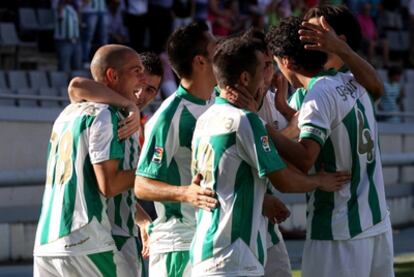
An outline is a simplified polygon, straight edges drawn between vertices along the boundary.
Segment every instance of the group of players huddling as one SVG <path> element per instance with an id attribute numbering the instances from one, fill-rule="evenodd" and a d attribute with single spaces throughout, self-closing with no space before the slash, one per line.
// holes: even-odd
<path id="1" fill-rule="evenodd" d="M 217 42 L 204 23 L 193 23 L 177 30 L 170 36 L 166 48 L 172 68 L 180 79 L 180 84 L 175 93 L 167 98 L 145 126 L 144 144 L 140 148 L 138 131 L 140 124 L 139 112 L 157 96 L 162 76 L 162 66 L 157 56 L 149 53 L 138 54 L 130 48 L 120 45 L 107 45 L 98 49 L 91 62 L 92 80 L 78 77 L 72 80 L 68 89 L 71 101 L 54 123 L 48 149 L 47 178 L 34 249 L 34 276 L 145 276 L 142 259 L 149 257 L 149 276 L 291 276 L 290 261 L 277 223 L 289 217 L 289 211 L 274 194 L 275 190 L 283 192 L 307 192 L 307 234 L 302 260 L 302 276 L 320 277 L 327 276 L 393 276 L 393 247 L 390 219 L 386 205 L 377 127 L 373 102 L 383 94 L 383 86 L 373 67 L 354 52 L 360 38 L 359 24 L 346 7 L 326 5 L 309 10 L 303 18 L 288 17 L 266 34 L 255 30 Z M 135 198 L 154 201 L 158 218 L 152 222 Z M 297 90 L 287 103 L 288 82 Z M 282 74 L 274 74 L 275 62 Z M 139 241 L 137 224 L 140 228 L 141 237 Z"/>

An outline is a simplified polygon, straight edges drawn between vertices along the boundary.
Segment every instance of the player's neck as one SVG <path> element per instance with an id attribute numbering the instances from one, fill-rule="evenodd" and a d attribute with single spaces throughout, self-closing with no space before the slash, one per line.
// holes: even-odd
<path id="1" fill-rule="evenodd" d="M 196 97 L 201 99 L 206 100 L 210 99 L 213 92 L 214 86 L 214 84 L 210 84 L 206 83 L 204 80 L 199 80 L 195 78 L 194 79 L 182 78 L 181 81 L 181 85 L 192 95 Z"/>
<path id="2" fill-rule="evenodd" d="M 309 85 L 312 78 L 322 71 L 323 70 L 321 67 L 321 69 L 309 71 L 302 71 L 297 73 L 296 76 L 296 77 L 298 81 L 305 89 L 309 89 Z"/>

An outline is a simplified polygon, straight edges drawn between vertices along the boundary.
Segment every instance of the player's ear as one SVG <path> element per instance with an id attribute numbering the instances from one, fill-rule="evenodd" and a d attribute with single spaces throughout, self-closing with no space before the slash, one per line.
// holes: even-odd
<path id="1" fill-rule="evenodd" d="M 244 86 L 248 86 L 248 85 L 250 81 L 250 75 L 247 71 L 243 71 L 241 74 L 239 79 L 240 83 Z"/>
<path id="2" fill-rule="evenodd" d="M 118 78 L 116 70 L 115 70 L 112 68 L 107 68 L 106 72 L 105 73 L 106 79 L 110 82 L 115 82 Z"/>

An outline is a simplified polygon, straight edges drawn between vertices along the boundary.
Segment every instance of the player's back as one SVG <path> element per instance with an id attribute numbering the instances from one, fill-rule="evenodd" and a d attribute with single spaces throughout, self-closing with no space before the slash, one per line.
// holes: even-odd
<path id="1" fill-rule="evenodd" d="M 370 97 L 364 88 L 358 84 L 351 74 L 338 73 L 315 78 L 311 81 L 311 85 L 305 97 L 304 102 L 300 111 L 299 124 L 301 128 L 301 138 L 313 139 L 321 145 L 321 150 L 315 164 L 316 171 L 322 168 L 328 171 L 336 171 L 349 170 L 352 174 L 351 182 L 340 191 L 335 193 L 330 193 L 317 190 L 310 194 L 308 205 L 308 234 L 312 239 L 337 240 L 353 238 L 379 223 L 383 222 L 388 216 L 385 200 L 384 187 L 378 138 L 378 132 L 373 103 Z"/>
<path id="2" fill-rule="evenodd" d="M 216 103 L 200 117 L 197 123 L 193 139 L 193 159 L 192 166 L 193 174 L 200 173 L 204 176 L 200 186 L 210 188 L 216 192 L 219 203 L 219 207 L 210 212 L 199 210 L 197 217 L 197 228 L 191 250 L 193 266 L 193 274 L 221 274 L 234 274 L 238 276 L 249 274 L 263 275 L 263 264 L 265 259 L 266 245 L 266 230 L 260 226 L 263 197 L 266 189 L 266 178 L 262 178 L 265 174 L 284 166 L 280 164 L 275 164 L 274 160 L 278 158 L 275 153 L 273 162 L 270 156 L 265 155 L 275 148 L 269 140 L 261 120 L 257 115 L 234 107 L 222 98 L 217 98 Z"/>
<path id="3" fill-rule="evenodd" d="M 92 163 L 113 159 L 121 158 L 123 154 L 119 144 L 105 142 L 117 140 L 116 134 L 118 119 L 115 110 L 106 105 L 85 102 L 70 105 L 59 115 L 53 127 L 48 149 L 47 174 L 45 190 L 43 197 L 41 216 L 39 220 L 35 246 L 35 254 L 41 255 L 51 253 L 58 255 L 75 254 L 84 254 L 115 249 L 110 235 L 110 227 L 106 211 L 106 201 L 99 191 Z"/>

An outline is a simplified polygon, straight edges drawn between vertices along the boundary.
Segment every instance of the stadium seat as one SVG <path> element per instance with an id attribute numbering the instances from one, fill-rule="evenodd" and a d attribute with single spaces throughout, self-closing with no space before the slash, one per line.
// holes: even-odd
<path id="1" fill-rule="evenodd" d="M 91 77 L 91 75 L 89 71 L 83 70 L 75 70 L 71 72 L 71 78 L 78 77 L 92 78 Z"/>
<path id="2" fill-rule="evenodd" d="M 35 10 L 31 8 L 19 8 L 18 12 L 19 16 L 19 23 L 20 31 L 26 32 L 29 31 L 36 31 L 39 29 L 39 25 L 35 12 Z"/>
<path id="3" fill-rule="evenodd" d="M 16 104 L 16 100 L 14 99 L 4 97 L 0 96 L 0 106 L 15 106 Z M 12 96 L 13 94 L 12 90 L 7 89 L 3 88 L 0 88 L 0 95 L 8 95 Z"/>
<path id="4" fill-rule="evenodd" d="M 49 88 L 50 87 L 48 81 L 47 76 L 45 71 L 29 71 L 28 76 L 29 74 L 30 86 L 33 89 Z"/>
<path id="5" fill-rule="evenodd" d="M 22 107 L 35 107 L 39 106 L 38 104 L 38 100 L 36 99 L 18 99 L 18 105 Z M 28 96 L 28 98 L 36 98 L 37 94 L 38 95 L 37 91 L 33 89 L 23 88 L 21 89 L 19 89 L 16 91 L 18 95 L 21 95 Z"/>
<path id="6" fill-rule="evenodd" d="M 65 88 L 66 89 L 68 85 L 68 76 L 65 72 L 55 71 L 50 71 L 49 73 L 50 83 L 52 88 L 61 89 L 61 88 Z"/>
<path id="7" fill-rule="evenodd" d="M 4 71 L 0 71 L 0 89 L 7 89 L 8 87 L 7 85 Z"/>
<path id="8" fill-rule="evenodd" d="M 37 10 L 37 14 L 39 25 L 39 29 L 42 30 L 54 30 L 55 19 L 55 15 L 52 9 L 46 9 L 40 8 L 38 9 Z"/>
<path id="9" fill-rule="evenodd" d="M 39 90 L 39 94 L 42 96 L 54 96 L 52 97 L 60 96 L 59 90 L 55 88 L 42 88 Z M 59 107 L 61 101 L 57 100 L 41 100 L 40 103 L 42 107 Z"/>
<path id="10" fill-rule="evenodd" d="M 29 86 L 26 73 L 27 72 L 23 71 L 11 70 L 13 71 L 8 71 L 9 87 L 9 88 L 13 90 L 23 89 L 27 89 L 30 87 Z"/>
<path id="11" fill-rule="evenodd" d="M 22 42 L 19 38 L 16 29 L 15 25 L 12 23 L 8 23 L 2 22 L 4 23 L 0 23 L 0 35 L 2 43 L 2 44 L 20 47 L 36 47 L 36 43 L 32 42 Z"/>

